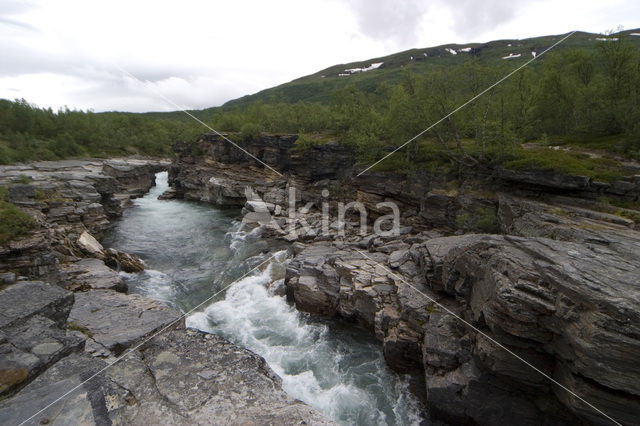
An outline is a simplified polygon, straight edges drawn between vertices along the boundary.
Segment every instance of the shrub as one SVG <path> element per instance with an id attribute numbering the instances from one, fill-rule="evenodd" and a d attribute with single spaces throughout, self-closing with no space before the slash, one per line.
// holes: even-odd
<path id="1" fill-rule="evenodd" d="M 256 123 L 250 122 L 243 124 L 240 130 L 241 138 L 246 141 L 252 140 L 258 137 L 262 131 L 261 126 Z"/>
<path id="2" fill-rule="evenodd" d="M 624 176 L 624 171 L 616 160 L 605 158 L 590 158 L 587 154 L 546 148 L 541 149 L 521 150 L 514 151 L 511 159 L 503 164 L 505 168 L 517 170 L 523 169 L 534 168 L 545 170 L 550 170 L 575 175 L 587 176 L 597 180 L 608 181 L 614 181 Z"/>
<path id="3" fill-rule="evenodd" d="M 35 226 L 34 220 L 15 205 L 7 201 L 6 188 L 3 187 L 3 190 L 0 194 L 1 199 L 0 202 L 0 244 L 5 244 L 15 238 L 25 234 Z"/>
<path id="4" fill-rule="evenodd" d="M 499 221 L 496 214 L 495 209 L 491 208 L 477 208 L 476 211 L 476 225 L 479 230 L 486 233 L 495 233 L 499 232 L 500 228 Z"/>

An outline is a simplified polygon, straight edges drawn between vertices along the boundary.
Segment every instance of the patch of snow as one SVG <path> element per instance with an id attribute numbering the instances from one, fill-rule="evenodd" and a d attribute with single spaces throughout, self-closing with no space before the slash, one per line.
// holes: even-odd
<path id="1" fill-rule="evenodd" d="M 339 76 L 346 76 L 363 72 L 374 70 L 380 67 L 383 63 L 384 62 L 381 62 L 377 63 L 373 63 L 367 67 L 361 68 L 344 69 L 344 73 L 339 74 Z"/>
<path id="2" fill-rule="evenodd" d="M 467 48 L 462 48 L 457 51 L 461 52 L 469 53 L 472 49 L 471 47 L 470 47 L 465 47 Z"/>
<path id="3" fill-rule="evenodd" d="M 342 77 L 346 76 L 350 76 L 352 74 L 348 73 L 339 73 L 338 76 Z"/>
<path id="4" fill-rule="evenodd" d="M 618 38 L 596 38 L 597 41 L 618 41 Z"/>
<path id="5" fill-rule="evenodd" d="M 516 54 L 510 53 L 509 55 L 502 58 L 503 59 L 508 59 L 521 57 L 521 54 Z"/>
<path id="6" fill-rule="evenodd" d="M 414 59 L 414 57 L 412 56 L 410 56 L 410 60 L 413 61 Z"/>
<path id="7" fill-rule="evenodd" d="M 423 54 L 426 58 L 428 56 L 426 52 L 423 53 Z"/>
<path id="8" fill-rule="evenodd" d="M 640 36 L 640 33 L 631 33 L 628 35 L 633 36 Z"/>
<path id="9" fill-rule="evenodd" d="M 537 52 L 533 51 L 531 51 L 531 55 L 535 58 L 537 56 Z"/>
<path id="10" fill-rule="evenodd" d="M 448 48 L 444 49 L 453 55 L 457 55 L 457 53 L 454 49 Z"/>
<path id="11" fill-rule="evenodd" d="M 510 47 L 513 45 L 510 43 L 506 45 L 509 47 Z"/>

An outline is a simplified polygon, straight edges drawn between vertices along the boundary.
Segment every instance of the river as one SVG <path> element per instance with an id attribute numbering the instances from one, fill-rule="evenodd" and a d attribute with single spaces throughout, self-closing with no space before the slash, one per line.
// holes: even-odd
<path id="1" fill-rule="evenodd" d="M 167 172 L 157 174 L 155 187 L 144 197 L 134 200 L 134 204 L 105 236 L 104 245 L 137 254 L 148 265 L 147 271 L 137 274 L 124 274 L 130 290 L 167 303 L 183 312 L 188 312 L 216 293 L 221 293 L 188 316 L 186 325 L 219 335 L 262 356 L 282 379 L 284 389 L 288 394 L 309 404 L 340 424 L 357 425 L 386 424 L 392 425 L 421 423 L 418 404 L 408 391 L 408 380 L 392 372 L 385 364 L 380 344 L 368 331 L 350 324 L 321 321 L 299 312 L 282 297 L 270 293 L 267 287 L 275 274 L 287 261 L 286 251 L 279 252 L 267 265 L 241 278 L 255 266 L 269 258 L 267 242 L 261 239 L 258 233 L 242 231 L 239 224 L 240 211 L 236 209 L 218 209 L 209 205 L 177 200 L 157 200 L 158 196 L 167 189 Z"/>

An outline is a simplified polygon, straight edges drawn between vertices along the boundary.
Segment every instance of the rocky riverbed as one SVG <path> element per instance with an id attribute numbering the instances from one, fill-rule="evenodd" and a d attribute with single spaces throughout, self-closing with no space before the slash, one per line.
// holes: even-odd
<path id="1" fill-rule="evenodd" d="M 364 325 L 381 341 L 388 364 L 397 371 L 412 374 L 414 393 L 423 399 L 432 415 L 455 423 L 506 424 L 611 424 L 612 420 L 625 424 L 638 424 L 640 413 L 640 372 L 635 365 L 640 349 L 640 233 L 637 229 L 635 210 L 612 208 L 603 198 L 629 203 L 639 201 L 640 177 L 632 175 L 623 181 L 609 183 L 537 170 L 474 170 L 454 176 L 371 172 L 358 178 L 351 151 L 332 142 L 299 152 L 295 147 L 295 135 L 261 137 L 244 147 L 255 156 L 283 173 L 282 177 L 237 152 L 216 135 L 203 135 L 193 144 L 179 143 L 175 145 L 176 158 L 168 171 L 172 188 L 163 197 L 202 201 L 222 206 L 244 207 L 246 221 L 262 228 L 262 236 L 286 244 L 292 255 L 284 282 L 273 283 L 299 309 L 323 317 L 348 319 Z M 399 208 L 401 225 L 395 236 L 375 234 L 372 221 L 390 212 L 383 202 L 394 202 Z M 360 201 L 370 215 L 363 228 L 358 215 L 348 214 L 344 225 L 335 220 L 338 202 Z M 291 205 L 292 194 L 298 206 Z"/>
<path id="2" fill-rule="evenodd" d="M 36 227 L 27 234 L 0 247 L 0 424 L 160 424 L 208 423 L 267 424 L 332 424 L 318 412 L 284 393 L 279 378 L 260 357 L 217 336 L 185 328 L 181 313 L 160 302 L 135 294 L 128 294 L 126 285 L 118 271 L 137 272 L 145 265 L 134 255 L 103 247 L 98 240 L 111 221 L 120 216 L 131 200 L 144 194 L 154 185 L 155 173 L 169 167 L 168 161 L 122 159 L 49 162 L 0 167 L 0 185 L 8 187 L 9 200 L 35 219 Z M 126 358 L 107 369 L 119 356 L 126 353 Z"/>

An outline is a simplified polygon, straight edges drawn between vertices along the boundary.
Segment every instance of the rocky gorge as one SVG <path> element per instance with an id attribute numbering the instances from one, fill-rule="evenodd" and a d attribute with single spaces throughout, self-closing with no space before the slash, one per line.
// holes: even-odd
<path id="1" fill-rule="evenodd" d="M 640 417 L 640 372 L 635 365 L 640 349 L 640 237 L 637 210 L 612 207 L 604 198 L 629 205 L 640 198 L 640 179 L 637 168 L 630 168 L 628 178 L 614 182 L 596 182 L 586 177 L 564 175 L 546 170 L 469 170 L 457 174 L 368 172 L 360 177 L 351 150 L 334 142 L 303 149 L 296 146 L 296 135 L 271 135 L 258 137 L 242 145 L 259 163 L 213 134 L 205 134 L 192 143 L 180 142 L 173 146 L 176 156 L 168 171 L 171 188 L 163 197 L 205 202 L 220 206 L 242 207 L 247 219 L 262 230 L 262 236 L 291 251 L 284 281 L 272 283 L 300 310 L 326 318 L 339 318 L 363 325 L 382 343 L 387 363 L 397 371 L 413 376 L 412 391 L 422 399 L 432 416 L 453 423 L 508 424 L 637 424 Z M 388 201 L 398 206 L 401 225 L 395 234 L 375 233 L 371 222 L 389 213 Z M 342 223 L 336 219 L 339 203 L 360 202 L 369 216 L 363 225 L 354 208 Z M 261 161 L 279 171 L 280 175 L 262 166 Z"/>
<path id="2" fill-rule="evenodd" d="M 207 424 L 211 422 L 245 424 L 333 424 L 319 412 L 286 394 L 281 387 L 281 381 L 261 357 L 220 337 L 185 327 L 181 312 L 161 302 L 128 291 L 122 272 L 139 272 L 146 267 L 137 256 L 104 246 L 98 241 L 113 220 L 121 216 L 133 198 L 143 195 L 154 185 L 156 172 L 167 169 L 169 162 L 162 160 L 115 159 L 111 160 L 71 160 L 0 167 L 0 185 L 7 189 L 8 201 L 33 218 L 32 230 L 0 246 L 0 424 Z"/>

